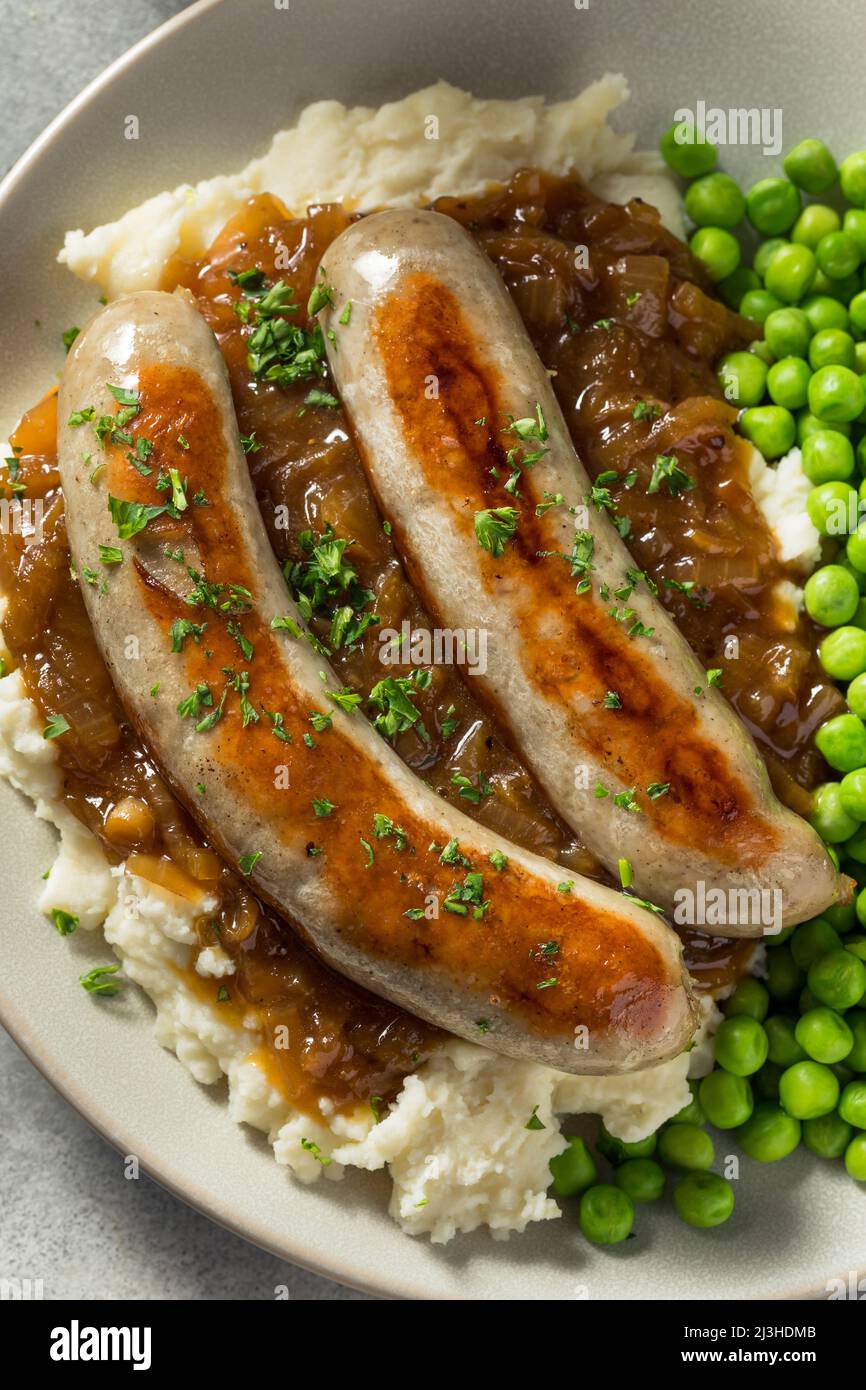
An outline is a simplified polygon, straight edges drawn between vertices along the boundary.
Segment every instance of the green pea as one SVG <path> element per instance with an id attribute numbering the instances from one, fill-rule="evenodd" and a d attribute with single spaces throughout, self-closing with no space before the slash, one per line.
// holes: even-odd
<path id="1" fill-rule="evenodd" d="M 860 253 L 856 241 L 844 231 L 832 231 L 825 234 L 818 243 L 814 253 L 819 267 L 831 280 L 843 280 L 854 273 L 860 264 Z"/>
<path id="2" fill-rule="evenodd" d="M 849 439 L 843 435 L 829 429 L 820 429 L 807 435 L 802 444 L 802 466 L 807 478 L 816 486 L 832 481 L 848 481 L 855 472 L 854 449 Z"/>
<path id="3" fill-rule="evenodd" d="M 807 581 L 804 591 L 804 601 L 806 609 L 813 621 L 825 627 L 834 627 L 850 622 L 856 613 L 860 602 L 859 588 L 852 575 L 839 565 L 827 565 L 814 572 Z"/>
<path id="4" fill-rule="evenodd" d="M 772 998 L 781 1001 L 792 1000 L 802 987 L 803 977 L 793 958 L 789 947 L 783 946 L 773 951 L 767 958 L 767 988 Z"/>
<path id="5" fill-rule="evenodd" d="M 737 984 L 733 992 L 725 1002 L 724 1009 L 728 1018 L 744 1016 L 762 1022 L 766 1016 L 769 1008 L 769 993 L 765 985 L 753 976 L 744 976 Z"/>
<path id="6" fill-rule="evenodd" d="M 866 964 L 844 948 L 832 951 L 821 957 L 810 966 L 807 977 L 810 990 L 820 1002 L 832 1008 L 844 1011 L 860 1003 L 866 993 Z"/>
<path id="7" fill-rule="evenodd" d="M 838 771 L 848 772 L 866 765 L 866 724 L 850 712 L 833 717 L 820 726 L 815 735 L 815 744 L 829 765 Z M 850 808 L 842 797 L 842 805 L 850 812 Z"/>
<path id="8" fill-rule="evenodd" d="M 729 229 L 739 225 L 745 214 L 745 199 L 735 180 L 726 173 L 713 172 L 695 180 L 686 191 L 684 202 L 687 215 L 697 227 L 712 226 Z"/>
<path id="9" fill-rule="evenodd" d="M 843 221 L 843 230 L 855 240 L 861 253 L 861 257 L 866 261 L 866 211 L 852 208 L 846 211 Z"/>
<path id="10" fill-rule="evenodd" d="M 755 1076 L 751 1078 L 753 1089 L 759 1098 L 765 1100 L 778 1100 L 779 1088 L 779 1081 L 783 1068 L 776 1063 L 768 1061 Z"/>
<path id="11" fill-rule="evenodd" d="M 857 1181 L 866 1181 L 866 1134 L 858 1134 L 851 1141 L 846 1149 L 844 1159 L 847 1172 Z"/>
<path id="12" fill-rule="evenodd" d="M 701 227 L 692 236 L 688 244 L 693 254 L 701 263 L 710 279 L 717 282 L 731 275 L 739 267 L 741 253 L 739 244 L 736 239 L 730 232 L 718 227 Z"/>
<path id="13" fill-rule="evenodd" d="M 854 569 L 860 572 L 866 571 L 866 520 L 859 523 L 855 531 L 851 533 L 846 544 L 846 557 Z"/>
<path id="14" fill-rule="evenodd" d="M 688 1084 L 691 1092 L 691 1101 L 671 1118 L 670 1123 L 687 1123 L 699 1125 L 705 1123 L 705 1117 L 698 1098 L 698 1084 L 696 1080 L 689 1080 Z"/>
<path id="15" fill-rule="evenodd" d="M 840 798 L 843 806 L 847 812 L 861 822 L 866 822 L 866 766 L 847 773 L 840 783 Z"/>
<path id="16" fill-rule="evenodd" d="M 774 360 L 773 355 L 764 339 L 756 339 L 749 345 L 748 352 L 762 361 L 766 367 L 771 366 Z"/>
<path id="17" fill-rule="evenodd" d="M 775 254 L 781 247 L 789 245 L 790 241 L 784 237 L 776 237 L 763 240 L 755 251 L 753 259 L 753 267 L 762 281 L 770 262 Z"/>
<path id="18" fill-rule="evenodd" d="M 718 1068 L 702 1079 L 699 1086 L 700 1103 L 710 1123 L 720 1129 L 733 1129 L 744 1123 L 752 1113 L 754 1103 L 751 1087 L 747 1078 L 737 1076 Z"/>
<path id="19" fill-rule="evenodd" d="M 791 241 L 796 244 L 802 244 L 814 251 L 822 237 L 841 228 L 841 219 L 838 213 L 829 206 L 821 204 L 810 204 L 804 208 L 791 231 Z"/>
<path id="20" fill-rule="evenodd" d="M 773 933 L 766 933 L 764 939 L 764 944 L 767 949 L 772 949 L 780 946 L 787 942 L 792 935 L 795 929 L 793 925 L 781 929 L 781 931 Z"/>
<path id="21" fill-rule="evenodd" d="M 808 1059 L 796 1063 L 783 1072 L 779 1082 L 780 1102 L 785 1111 L 794 1118 L 802 1120 L 818 1117 L 835 1109 L 839 1095 L 839 1082 L 829 1067 Z"/>
<path id="22" fill-rule="evenodd" d="M 822 915 L 839 934 L 843 935 L 847 932 L 853 930 L 856 920 L 854 902 L 848 903 L 836 903 L 823 910 Z"/>
<path id="23" fill-rule="evenodd" d="M 578 1194 L 594 1184 L 598 1176 L 598 1169 L 594 1157 L 583 1139 L 579 1137 L 570 1137 L 566 1148 L 550 1160 L 549 1165 L 553 1180 L 552 1186 L 557 1196 L 568 1197 Z"/>
<path id="24" fill-rule="evenodd" d="M 847 1065 L 855 1072 L 866 1072 L 866 1010 L 857 1008 L 850 1010 L 846 1016 L 846 1021 L 852 1032 L 853 1038 L 852 1048 L 845 1060 Z"/>
<path id="25" fill-rule="evenodd" d="M 849 325 L 849 314 L 847 308 L 831 297 L 823 295 L 812 295 L 800 306 L 808 321 L 812 332 L 814 333 L 833 328 L 845 330 Z"/>
<path id="26" fill-rule="evenodd" d="M 632 1231 L 634 1218 L 634 1207 L 631 1197 L 619 1187 L 609 1184 L 598 1184 L 591 1187 L 581 1195 L 579 1211 L 579 1223 L 584 1236 L 593 1243 L 603 1245 L 613 1245 L 621 1243 L 629 1237 Z"/>
<path id="27" fill-rule="evenodd" d="M 866 825 L 861 825 L 858 830 L 845 844 L 845 853 L 859 864 L 866 865 Z"/>
<path id="28" fill-rule="evenodd" d="M 825 1007 L 817 1007 L 805 1012 L 796 1024 L 795 1035 L 797 1040 L 811 1059 L 826 1064 L 833 1064 L 845 1059 L 853 1048 L 854 1037 L 844 1018 L 833 1010 Z"/>
<path id="29" fill-rule="evenodd" d="M 718 1175 L 707 1172 L 690 1172 L 681 1177 L 674 1188 L 673 1199 L 678 1215 L 687 1224 L 695 1228 L 706 1229 L 721 1225 L 731 1216 L 734 1206 L 734 1193 L 731 1184 Z"/>
<path id="30" fill-rule="evenodd" d="M 857 895 L 855 902 L 855 909 L 857 917 L 861 925 L 866 925 L 866 888 Z"/>
<path id="31" fill-rule="evenodd" d="M 856 676 L 849 684 L 846 697 L 851 710 L 861 718 L 866 717 L 866 674 Z"/>
<path id="32" fill-rule="evenodd" d="M 856 207 L 863 208 L 866 204 L 866 151 L 858 151 L 848 156 L 839 167 L 839 178 L 843 196 Z"/>
<path id="33" fill-rule="evenodd" d="M 649 1157 L 655 1152 L 658 1136 L 654 1133 L 639 1141 L 626 1142 L 612 1135 L 602 1123 L 600 1127 L 597 1142 L 598 1149 L 611 1163 L 616 1164 L 623 1162 L 628 1158 L 639 1157 Z"/>
<path id="34" fill-rule="evenodd" d="M 748 291 L 760 288 L 760 278 L 752 268 L 741 265 L 731 274 L 718 283 L 717 288 L 722 300 L 733 310 L 738 312 L 743 297 Z"/>
<path id="35" fill-rule="evenodd" d="M 779 359 L 791 356 L 801 358 L 805 357 L 813 331 L 806 316 L 801 309 L 790 306 L 775 310 L 767 316 L 764 325 L 765 339 L 774 356 Z"/>
<path id="36" fill-rule="evenodd" d="M 801 970 L 806 971 L 816 959 L 834 949 L 841 949 L 841 939 L 837 932 L 825 918 L 819 917 L 798 925 L 791 941 L 791 953 L 797 965 Z"/>
<path id="37" fill-rule="evenodd" d="M 659 147 L 664 160 L 673 171 L 685 178 L 694 178 L 707 173 L 714 168 L 717 158 L 717 150 L 695 128 L 693 124 L 687 121 L 680 121 L 673 124 L 661 137 Z"/>
<path id="38" fill-rule="evenodd" d="M 856 366 L 855 343 L 850 334 L 840 329 L 823 329 L 814 335 L 809 345 L 809 365 L 814 372 L 823 367 L 838 365 L 847 367 L 853 371 Z"/>
<path id="39" fill-rule="evenodd" d="M 768 265 L 765 277 L 765 288 L 785 303 L 794 304 L 808 293 L 814 281 L 817 269 L 816 254 L 806 246 L 791 243 L 778 249 Z"/>
<path id="40" fill-rule="evenodd" d="M 800 195 L 796 187 L 784 178 L 766 178 L 751 186 L 746 195 L 746 208 L 748 217 L 757 231 L 766 236 L 776 236 L 788 231 L 795 222 L 800 210 Z"/>
<path id="41" fill-rule="evenodd" d="M 806 361 L 798 357 L 786 357 L 773 364 L 767 373 L 766 388 L 774 404 L 781 406 L 790 411 L 798 410 L 806 405 L 808 394 L 808 384 L 812 370 Z"/>
<path id="42" fill-rule="evenodd" d="M 771 313 L 784 307 L 781 299 L 764 289 L 755 288 L 749 291 L 744 295 L 739 307 L 739 313 L 762 324 Z"/>
<path id="43" fill-rule="evenodd" d="M 815 789 L 809 822 L 821 837 L 829 844 L 837 844 L 850 839 L 858 828 L 858 822 L 845 811 L 841 803 L 838 783 L 825 783 Z"/>
<path id="44" fill-rule="evenodd" d="M 828 675 L 837 680 L 851 680 L 866 670 L 866 633 L 855 627 L 845 626 L 836 629 L 823 639 L 819 649 L 821 663 Z M 832 839 L 831 843 L 839 842 Z"/>
<path id="45" fill-rule="evenodd" d="M 858 498 L 856 490 L 850 484 L 843 481 L 830 481 L 814 487 L 806 499 L 806 508 L 810 519 L 821 535 L 839 536 L 847 533 L 852 529 L 851 522 L 856 526 L 858 514 Z"/>
<path id="46" fill-rule="evenodd" d="M 830 432 L 837 433 L 847 438 L 852 435 L 852 425 L 848 423 L 824 422 L 813 415 L 807 409 L 798 413 L 797 420 L 797 435 L 798 441 L 801 445 L 813 434 L 819 432 Z"/>
<path id="47" fill-rule="evenodd" d="M 797 1062 L 805 1059 L 806 1054 L 796 1039 L 794 1020 L 787 1015 L 779 1014 L 768 1017 L 764 1025 L 769 1045 L 768 1058 L 770 1062 L 785 1070 Z"/>
<path id="48" fill-rule="evenodd" d="M 625 1192 L 634 1203 L 644 1204 L 657 1200 L 663 1193 L 666 1180 L 664 1169 L 653 1159 L 629 1159 L 614 1172 L 614 1183 Z"/>
<path id="49" fill-rule="evenodd" d="M 842 1120 L 860 1130 L 866 1130 L 866 1080 L 852 1080 L 844 1087 L 839 1101 L 838 1112 Z"/>
<path id="50" fill-rule="evenodd" d="M 712 1140 L 705 1130 L 696 1125 L 687 1123 L 677 1123 L 666 1127 L 659 1136 L 658 1155 L 659 1160 L 668 1166 L 687 1170 L 710 1169 L 714 1158 L 714 1148 Z"/>
<path id="51" fill-rule="evenodd" d="M 768 374 L 766 365 L 753 353 L 740 351 L 730 353 L 723 357 L 718 364 L 717 375 L 726 399 L 737 407 L 756 405 L 763 397 Z"/>
<path id="52" fill-rule="evenodd" d="M 763 1101 L 758 1104 L 749 1120 L 737 1132 L 738 1142 L 748 1156 L 760 1162 L 776 1162 L 786 1157 L 798 1147 L 801 1135 L 800 1121 L 790 1116 L 778 1105 L 770 1101 Z"/>
<path id="53" fill-rule="evenodd" d="M 861 934 L 848 937 L 843 941 L 844 949 L 848 950 L 859 959 L 866 962 L 866 936 Z"/>
<path id="54" fill-rule="evenodd" d="M 796 186 L 812 196 L 816 196 L 828 190 L 835 183 L 838 173 L 835 161 L 827 146 L 820 139 L 808 138 L 798 143 L 784 158 L 783 165 L 785 174 Z"/>
<path id="55" fill-rule="evenodd" d="M 852 297 L 858 292 L 861 287 L 859 274 L 855 272 L 843 279 L 834 279 L 826 275 L 818 266 L 812 286 L 812 293 L 817 295 L 826 296 L 836 299 L 842 306 L 846 306 Z"/>
<path id="56" fill-rule="evenodd" d="M 715 1034 L 714 1047 L 716 1062 L 727 1071 L 737 1076 L 743 1077 L 752 1075 L 762 1067 L 768 1057 L 768 1038 L 760 1022 L 753 1018 L 745 1016 L 737 1016 L 724 1019 Z"/>
<path id="57" fill-rule="evenodd" d="M 804 1146 L 819 1158 L 834 1159 L 842 1157 L 853 1134 L 853 1129 L 835 1111 L 825 1115 L 804 1121 L 802 1125 L 802 1135 Z"/>
<path id="58" fill-rule="evenodd" d="M 860 378 L 853 370 L 844 366 L 834 365 L 822 367 L 811 377 L 808 388 L 808 398 L 809 410 L 823 421 L 851 422 L 860 414 L 866 405 L 866 391 Z"/>
<path id="59" fill-rule="evenodd" d="M 789 411 L 779 405 L 751 407 L 743 411 L 738 423 L 741 433 L 755 445 L 766 459 L 773 460 L 781 457 L 792 448 L 796 435 L 796 427 L 794 419 Z"/>

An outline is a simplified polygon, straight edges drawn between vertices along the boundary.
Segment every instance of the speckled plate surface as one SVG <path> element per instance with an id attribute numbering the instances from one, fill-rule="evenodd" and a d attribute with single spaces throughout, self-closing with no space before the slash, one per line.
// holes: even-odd
<path id="1" fill-rule="evenodd" d="M 162 188 L 239 168 L 309 101 L 324 97 L 375 105 L 442 77 L 483 95 L 568 97 L 607 70 L 626 72 L 634 94 L 624 121 L 649 145 L 670 121 L 674 106 L 758 107 L 782 110 L 786 148 L 807 134 L 821 134 L 841 154 L 865 143 L 857 103 L 851 101 L 866 40 L 866 14 L 846 0 L 825 0 L 817 42 L 813 0 L 690 0 L 587 0 L 472 0 L 287 0 L 201 0 L 110 68 L 39 139 L 0 189 L 0 238 L 5 266 L 0 338 L 0 437 L 55 378 L 61 366 L 58 332 L 93 308 L 93 293 L 54 264 L 64 229 L 104 222 Z M 611 1253 L 588 1248 L 567 1217 L 500 1243 L 479 1232 L 441 1249 L 403 1235 L 385 1214 L 390 1187 L 385 1175 L 350 1174 L 343 1183 L 300 1188 L 273 1161 L 263 1138 L 228 1120 L 223 1087 L 203 1089 L 151 1037 L 151 1005 L 132 990 L 103 1008 L 75 985 L 79 972 L 106 958 L 98 940 L 60 939 L 34 909 L 38 880 L 52 853 L 53 834 L 5 784 L 0 787 L 5 850 L 0 874 L 0 1017 L 22 1047 L 65 1096 L 122 1152 L 137 1154 L 151 1175 L 209 1216 L 276 1253 L 347 1283 L 397 1298 L 698 1299 L 826 1297 L 828 1279 L 866 1268 L 866 1194 L 838 1169 L 801 1154 L 768 1169 L 742 1158 L 734 1218 L 717 1232 L 689 1232 L 668 1207 L 641 1211 L 637 1238 Z M 776 161 L 742 146 L 725 151 L 724 165 L 745 180 L 775 172 Z M 123 139 L 124 117 L 139 116 L 140 141 Z"/>

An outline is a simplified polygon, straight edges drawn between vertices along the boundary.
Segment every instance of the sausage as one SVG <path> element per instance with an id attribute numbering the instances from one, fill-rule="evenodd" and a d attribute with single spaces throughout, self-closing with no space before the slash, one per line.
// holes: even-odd
<path id="1" fill-rule="evenodd" d="M 695 1009 L 676 934 L 632 898 L 566 872 L 486 831 L 445 803 L 409 770 L 340 687 L 325 655 L 311 644 L 268 542 L 242 451 L 225 367 L 215 339 L 186 292 L 141 292 L 112 302 L 79 337 L 68 358 L 60 390 L 59 456 L 71 548 L 91 622 L 120 697 L 179 795 L 224 855 L 333 967 L 368 988 L 450 1031 L 510 1055 L 538 1060 L 575 1073 L 635 1070 L 680 1052 L 695 1029 Z"/>
<path id="2" fill-rule="evenodd" d="M 757 749 L 727 702 L 715 689 L 634 563 L 606 512 L 592 506 L 591 481 L 578 459 L 549 381 L 506 289 L 492 263 L 456 221 L 431 211 L 402 209 L 361 218 L 334 240 L 320 265 L 322 313 L 331 370 L 349 417 L 371 485 L 414 585 L 443 629 L 474 629 L 486 636 L 486 671 L 473 670 L 471 683 L 562 817 L 612 871 L 623 857 L 631 862 L 636 890 L 682 922 L 698 920 L 709 932 L 749 937 L 814 916 L 839 896 L 840 879 L 815 830 L 776 800 Z"/>

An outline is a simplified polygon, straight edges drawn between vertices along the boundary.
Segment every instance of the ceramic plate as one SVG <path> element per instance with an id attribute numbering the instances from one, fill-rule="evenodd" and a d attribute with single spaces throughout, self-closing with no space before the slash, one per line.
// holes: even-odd
<path id="1" fill-rule="evenodd" d="M 323 0 L 202 0 L 130 52 L 64 112 L 12 172 L 0 191 L 0 239 L 7 267 L 0 330 L 1 438 L 60 370 L 59 332 L 93 308 L 93 293 L 53 263 L 65 229 L 103 223 L 162 188 L 240 168 L 312 99 L 376 105 L 442 77 L 486 96 L 571 95 L 607 70 L 626 72 L 634 95 L 625 119 L 649 145 L 670 122 L 673 104 L 781 109 L 786 147 L 814 132 L 842 153 L 865 143 L 855 100 L 866 20 L 842 0 L 825 0 L 818 19 L 812 0 L 739 0 L 683 6 L 680 0 L 533 0 Z M 106 957 L 97 940 L 60 940 L 34 908 L 39 876 L 51 859 L 53 835 L 5 784 L 0 787 L 4 843 L 0 1016 L 15 1038 L 59 1090 L 120 1150 L 138 1155 L 151 1175 L 209 1216 L 281 1256 L 340 1280 L 385 1295 L 414 1298 L 699 1299 L 826 1296 L 826 1280 L 866 1267 L 866 1194 L 839 1170 L 801 1153 L 769 1170 L 744 1159 L 734 1218 L 717 1232 L 693 1232 L 679 1225 L 669 1209 L 642 1212 L 638 1238 L 609 1253 L 588 1247 L 567 1217 L 501 1243 L 480 1232 L 440 1249 L 403 1235 L 387 1216 L 387 1177 L 352 1173 L 341 1184 L 296 1185 L 273 1161 L 263 1138 L 228 1121 L 222 1088 L 201 1088 L 152 1038 L 150 1005 L 131 990 L 106 1009 L 76 987 L 77 973 Z M 746 181 L 777 169 L 754 147 L 726 150 L 725 166 Z M 123 138 L 125 116 L 139 117 L 140 141 Z"/>

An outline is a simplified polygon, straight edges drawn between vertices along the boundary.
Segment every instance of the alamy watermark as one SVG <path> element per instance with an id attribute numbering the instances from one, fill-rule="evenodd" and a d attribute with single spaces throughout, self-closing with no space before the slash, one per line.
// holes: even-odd
<path id="1" fill-rule="evenodd" d="M 732 108 L 726 109 L 708 106 L 705 101 L 699 99 L 694 109 L 680 108 L 674 114 L 675 123 L 683 128 L 676 130 L 674 138 L 678 144 L 691 143 L 691 128 L 703 140 L 715 146 L 748 145 L 760 147 L 764 155 L 779 156 L 783 146 L 782 126 L 783 114 L 781 108 Z"/>
<path id="2" fill-rule="evenodd" d="M 744 888 L 708 886 L 703 880 L 698 880 L 694 886 L 675 889 L 673 897 L 674 904 L 673 921 L 676 926 L 686 926 L 723 928 L 729 926 L 762 927 L 764 935 L 777 935 L 783 927 L 783 895 L 779 888 Z"/>
<path id="3" fill-rule="evenodd" d="M 487 630 L 483 628 L 413 628 L 409 619 L 404 619 L 399 630 L 392 628 L 381 629 L 378 635 L 380 644 L 379 659 L 383 665 L 413 665 L 426 667 L 442 665 L 463 666 L 470 675 L 485 675 L 487 668 Z"/>

